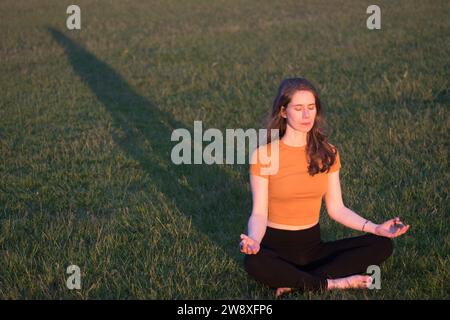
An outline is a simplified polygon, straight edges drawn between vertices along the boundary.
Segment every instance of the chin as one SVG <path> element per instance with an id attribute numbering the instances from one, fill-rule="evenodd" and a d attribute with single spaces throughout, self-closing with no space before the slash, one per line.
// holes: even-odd
<path id="1" fill-rule="evenodd" d="M 302 126 L 301 126 L 297 128 L 294 129 L 297 131 L 304 132 L 306 133 L 310 131 L 311 131 L 312 127 L 312 124 L 310 127 L 306 128 Z"/>

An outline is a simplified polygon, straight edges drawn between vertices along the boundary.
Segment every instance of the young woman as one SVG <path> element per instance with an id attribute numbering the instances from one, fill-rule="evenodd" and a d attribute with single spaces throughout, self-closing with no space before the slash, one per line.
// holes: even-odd
<path id="1" fill-rule="evenodd" d="M 269 133 L 266 145 L 260 145 L 253 154 L 250 166 L 250 180 L 253 202 L 252 212 L 248 222 L 248 235 L 241 234 L 241 252 L 246 254 L 244 260 L 245 269 L 252 278 L 276 289 L 276 296 L 293 289 L 308 290 L 322 290 L 356 288 L 366 288 L 372 284 L 372 276 L 362 275 L 370 265 L 379 265 L 393 253 L 392 238 L 400 236 L 408 230 L 409 226 L 403 224 L 398 217 L 380 224 L 376 224 L 360 216 L 345 206 L 342 199 L 339 172 L 341 166 L 339 153 L 336 147 L 330 144 L 322 130 L 324 122 L 322 106 L 316 90 L 308 80 L 301 78 L 284 79 L 280 86 L 267 122 L 267 129 L 279 129 L 279 139 L 272 141 Z M 369 233 L 361 236 L 328 242 L 321 241 L 319 215 L 323 195 L 325 199 L 327 212 L 332 219 L 350 228 Z M 268 173 L 269 165 L 266 161 L 261 161 L 263 154 L 277 160 L 277 164 Z"/>

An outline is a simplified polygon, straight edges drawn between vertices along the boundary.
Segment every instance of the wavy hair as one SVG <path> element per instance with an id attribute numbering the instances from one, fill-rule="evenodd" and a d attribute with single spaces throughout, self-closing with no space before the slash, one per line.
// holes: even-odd
<path id="1" fill-rule="evenodd" d="M 313 126 L 307 134 L 307 142 L 306 151 L 309 164 L 308 169 L 309 174 L 312 176 L 320 172 L 328 172 L 330 167 L 334 164 L 337 152 L 336 148 L 328 143 L 328 136 L 326 132 L 327 123 L 323 111 L 321 102 L 317 91 L 311 82 L 303 78 L 289 78 L 283 80 L 279 87 L 278 92 L 273 102 L 272 109 L 264 121 L 264 125 L 268 133 L 272 129 L 279 129 L 279 140 L 283 137 L 286 131 L 287 119 L 281 116 L 281 106 L 287 107 L 291 100 L 293 95 L 298 91 L 303 90 L 311 92 L 315 98 L 316 107 L 317 111 Z M 272 139 L 271 134 L 267 134 L 267 143 L 270 143 Z"/>

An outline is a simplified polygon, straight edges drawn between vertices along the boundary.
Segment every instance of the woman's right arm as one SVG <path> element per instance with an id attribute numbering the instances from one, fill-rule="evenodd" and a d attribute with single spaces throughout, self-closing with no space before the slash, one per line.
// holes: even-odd
<path id="1" fill-rule="evenodd" d="M 248 222 L 248 236 L 244 234 L 241 234 L 241 252 L 248 254 L 257 254 L 260 249 L 260 243 L 266 231 L 268 216 L 268 178 L 264 178 L 256 175 L 250 175 L 251 189 L 252 189 L 253 207 L 252 212 Z"/>
<path id="2" fill-rule="evenodd" d="M 253 206 L 251 215 L 248 222 L 248 236 L 259 243 L 260 243 L 266 231 L 268 215 L 268 183 L 269 179 L 265 178 L 255 175 L 250 175 L 250 181 L 252 196 Z"/>

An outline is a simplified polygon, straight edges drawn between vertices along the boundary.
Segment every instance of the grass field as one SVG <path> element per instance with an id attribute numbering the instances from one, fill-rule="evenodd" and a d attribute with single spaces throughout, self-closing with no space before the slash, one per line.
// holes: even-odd
<path id="1" fill-rule="evenodd" d="M 379 223 L 398 215 L 412 226 L 407 234 L 395 240 L 395 253 L 382 267 L 382 290 L 289 294 L 283 299 L 449 299 L 449 262 L 449 90 L 450 8 L 447 1 L 377 1 L 381 9 L 381 30 L 370 31 L 366 27 L 368 1 L 334 1 L 76 1 L 81 9 L 82 29 L 76 32 L 66 29 L 66 8 L 72 2 L 5 0 L 0 3 L 1 44 L 0 49 L 0 299 L 273 299 L 274 292 L 248 278 L 242 267 L 243 255 L 238 251 L 239 236 L 244 230 L 252 207 L 247 165 L 173 165 L 170 160 L 172 129 L 193 127 L 194 119 L 203 121 L 203 128 L 260 128 L 261 120 L 270 107 L 281 79 L 300 75 L 314 82 L 320 91 L 330 129 L 330 141 L 340 149 L 342 165 L 340 173 L 344 203 L 362 216 Z M 331 240 L 361 234 L 330 221 L 323 203 L 321 221 L 324 239 Z M 66 268 L 73 264 L 80 266 L 82 290 L 68 290 Z"/>

